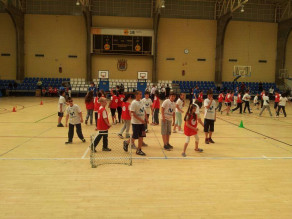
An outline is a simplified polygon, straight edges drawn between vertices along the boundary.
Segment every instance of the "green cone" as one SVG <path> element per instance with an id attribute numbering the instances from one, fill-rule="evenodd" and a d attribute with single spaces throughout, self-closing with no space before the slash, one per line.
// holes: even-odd
<path id="1" fill-rule="evenodd" d="M 242 119 L 239 126 L 239 128 L 245 128 L 243 124 L 243 123 Z"/>

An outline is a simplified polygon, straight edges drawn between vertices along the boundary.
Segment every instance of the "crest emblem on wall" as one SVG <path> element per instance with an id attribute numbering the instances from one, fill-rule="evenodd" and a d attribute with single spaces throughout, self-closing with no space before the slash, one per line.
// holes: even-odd
<path id="1" fill-rule="evenodd" d="M 126 71 L 127 69 L 127 60 L 125 59 L 119 59 L 117 65 L 118 70 L 121 71 Z"/>

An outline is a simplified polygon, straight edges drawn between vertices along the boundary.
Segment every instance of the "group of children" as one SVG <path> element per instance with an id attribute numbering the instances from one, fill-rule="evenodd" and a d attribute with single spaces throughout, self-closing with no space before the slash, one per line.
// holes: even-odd
<path id="1" fill-rule="evenodd" d="M 225 95 L 221 92 L 218 96 L 218 100 L 219 104 L 216 108 L 222 115 L 225 110 L 228 116 L 230 111 L 233 112 L 239 109 L 239 114 L 246 113 L 247 109 L 249 113 L 253 113 L 250 108 L 250 104 L 251 96 L 249 92 L 249 90 L 246 90 L 244 94 L 238 90 L 238 88 L 234 91 L 236 92 L 230 91 L 228 90 L 226 94 Z M 260 117 L 265 110 L 267 110 L 272 117 L 272 113 L 270 109 L 270 100 L 269 96 L 267 92 L 263 90 L 260 95 L 256 94 L 253 100 L 254 105 L 258 111 L 261 104 L 261 110 L 259 114 Z M 278 117 L 281 110 L 282 110 L 285 117 L 287 116 L 285 110 L 286 102 L 288 102 L 287 96 L 286 98 L 285 94 L 281 95 L 277 92 L 275 92 L 275 100 L 274 107 L 277 118 Z M 224 101 L 226 107 L 223 111 L 222 109 L 223 101 Z M 232 102 L 234 102 L 234 103 L 235 108 L 231 109 Z M 243 103 L 244 105 L 244 110 L 243 107 Z"/>

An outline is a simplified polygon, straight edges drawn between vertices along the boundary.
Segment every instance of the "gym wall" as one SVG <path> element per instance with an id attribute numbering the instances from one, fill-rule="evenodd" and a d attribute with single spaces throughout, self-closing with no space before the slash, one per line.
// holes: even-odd
<path id="1" fill-rule="evenodd" d="M 163 80 L 195 80 L 210 81 L 215 79 L 215 65 L 216 31 L 216 21 L 212 20 L 179 19 L 172 19 L 162 18 L 160 20 L 158 38 L 158 79 Z M 186 48 L 190 52 L 187 54 L 183 53 Z M 206 61 L 199 61 L 196 59 L 206 59 Z M 176 60 L 165 60 L 168 58 L 173 58 Z M 185 71 L 185 76 L 181 75 L 183 70 Z"/>
<path id="2" fill-rule="evenodd" d="M 109 77 L 115 79 L 136 79 L 138 71 L 148 71 L 148 78 L 151 79 L 152 77 L 152 57 L 136 56 L 114 55 L 92 55 L 92 74 L 93 78 L 98 78 L 98 70 L 109 70 Z M 93 27 L 126 28 L 141 29 L 152 29 L 153 22 L 151 18 L 122 17 L 121 17 L 99 16 L 93 16 Z M 119 59 L 126 59 L 128 67 L 126 71 L 118 71 L 117 64 Z"/>
<path id="3" fill-rule="evenodd" d="M 0 79 L 15 79 L 16 77 L 16 34 L 13 22 L 10 16 L 6 13 L 0 13 L 0 75 Z M 6 54 L 10 54 L 10 56 L 3 56 L 1 55 L 2 53 Z"/>
<path id="4" fill-rule="evenodd" d="M 233 74 L 233 65 L 239 65 L 252 66 L 252 73 L 251 77 L 247 77 L 238 81 L 254 81 L 275 82 L 275 76 L 276 53 L 277 45 L 277 23 L 246 22 L 238 21 L 230 21 L 227 27 L 225 38 L 224 48 L 223 63 L 223 68 L 222 77 L 223 81 L 231 81 L 234 79 Z M 229 62 L 229 59 L 237 59 L 237 62 Z M 259 60 L 267 60 L 267 63 L 259 63 Z"/>
<path id="5" fill-rule="evenodd" d="M 82 78 L 86 78 L 86 33 L 84 19 L 82 16 L 66 16 L 44 15 L 25 15 L 25 77 L 36 77 L 41 75 L 44 77 L 63 77 Z M 44 57 L 35 57 L 35 54 L 44 54 Z M 63 73 L 59 74 L 59 67 L 62 67 Z M 78 58 L 69 58 L 68 55 L 74 55 Z"/>
<path id="6" fill-rule="evenodd" d="M 288 69 L 288 74 L 289 72 L 290 77 L 292 77 L 292 31 L 291 31 L 288 38 L 286 50 L 286 57 L 285 64 L 285 68 Z M 278 75 L 278 72 L 277 73 Z"/>

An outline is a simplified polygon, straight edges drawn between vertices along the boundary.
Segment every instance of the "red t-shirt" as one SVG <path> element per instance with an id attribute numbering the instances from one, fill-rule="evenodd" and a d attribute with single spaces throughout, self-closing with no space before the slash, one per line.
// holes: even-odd
<path id="1" fill-rule="evenodd" d="M 225 97 L 225 101 L 226 103 L 230 103 L 231 101 L 231 94 L 228 93 Z"/>
<path id="2" fill-rule="evenodd" d="M 118 101 L 119 101 L 117 96 L 115 95 L 113 95 L 111 99 L 110 108 L 115 109 L 118 107 Z"/>
<path id="3" fill-rule="evenodd" d="M 199 102 L 203 102 L 203 94 L 201 92 L 198 96 L 198 100 Z"/>
<path id="4" fill-rule="evenodd" d="M 197 134 L 197 131 L 194 130 L 188 127 L 187 128 L 187 123 L 191 126 L 195 128 L 197 128 L 197 118 L 196 121 L 193 117 L 193 115 L 190 115 L 187 121 L 185 121 L 184 128 L 184 134 L 187 136 L 192 136 Z"/>
<path id="5" fill-rule="evenodd" d="M 238 94 L 237 99 L 237 103 L 242 103 L 242 101 L 241 94 Z"/>
<path id="6" fill-rule="evenodd" d="M 280 96 L 281 95 L 277 94 L 275 96 L 275 102 L 279 102 L 280 100 Z"/>
<path id="7" fill-rule="evenodd" d="M 125 98 L 125 95 L 121 94 L 118 96 L 118 107 L 122 107 L 124 98 Z"/>
<path id="8" fill-rule="evenodd" d="M 224 95 L 222 94 L 220 94 L 218 98 L 218 102 L 223 102 Z"/>
<path id="9" fill-rule="evenodd" d="M 104 107 L 100 107 L 98 111 L 98 117 L 97 126 L 98 130 L 103 131 L 108 130 L 109 128 L 109 126 L 105 123 L 104 119 L 108 120 L 106 121 L 109 122 L 108 117 L 108 115 L 106 109 Z M 107 117 L 108 118 L 103 118 L 103 114 L 105 113 Z"/>
<path id="10" fill-rule="evenodd" d="M 97 97 L 95 97 L 94 102 L 94 111 L 96 111 L 96 113 L 99 109 L 101 105 L 100 104 L 98 101 L 99 98 Z"/>
<path id="11" fill-rule="evenodd" d="M 263 99 L 263 97 L 265 94 L 266 93 L 262 92 L 261 92 L 260 96 L 261 94 L 261 99 Z"/>
<path id="12" fill-rule="evenodd" d="M 94 102 L 92 101 L 88 103 L 86 102 L 85 101 L 86 108 L 87 110 L 91 110 L 94 109 Z"/>
<path id="13" fill-rule="evenodd" d="M 155 109 L 159 109 L 160 107 L 160 99 L 159 98 L 155 96 L 154 98 L 153 107 Z"/>
<path id="14" fill-rule="evenodd" d="M 122 119 L 125 120 L 131 120 L 131 114 L 129 108 L 130 103 L 128 102 L 123 102 L 122 105 Z"/>

